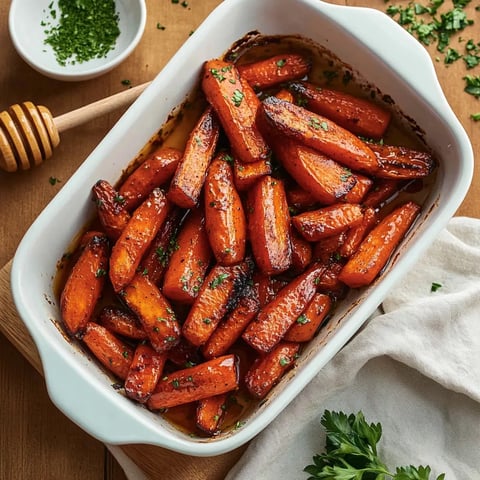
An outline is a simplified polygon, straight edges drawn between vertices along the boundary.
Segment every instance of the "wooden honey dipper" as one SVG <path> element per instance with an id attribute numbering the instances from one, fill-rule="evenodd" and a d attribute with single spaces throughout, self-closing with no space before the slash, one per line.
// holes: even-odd
<path id="1" fill-rule="evenodd" d="M 30 101 L 13 105 L 6 110 L 0 113 L 0 168 L 5 171 L 12 172 L 19 170 L 26 170 L 38 165 L 52 156 L 54 150 L 60 142 L 60 133 L 103 115 L 114 111 L 133 102 L 151 82 L 131 88 L 54 118 L 48 108 L 35 105 Z"/>

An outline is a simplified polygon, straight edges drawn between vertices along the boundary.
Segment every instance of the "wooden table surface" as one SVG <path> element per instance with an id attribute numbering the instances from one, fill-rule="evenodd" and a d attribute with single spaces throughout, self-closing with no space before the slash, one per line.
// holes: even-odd
<path id="1" fill-rule="evenodd" d="M 78 428 L 53 406 L 48 397 L 41 373 L 41 367 L 34 346 L 11 305 L 7 265 L 0 274 L 0 405 L 0 479 L 67 479 L 72 480 L 125 479 L 121 469 L 103 445 Z M 180 46 L 220 0 L 190 0 L 186 6 L 169 0 L 147 0 L 148 17 L 146 31 L 139 46 L 125 63 L 98 79 L 75 83 L 63 83 L 45 78 L 28 67 L 16 54 L 8 33 L 7 23 L 10 1 L 0 1 L 0 112 L 15 103 L 28 100 L 48 107 L 56 116 L 125 89 L 122 80 L 128 79 L 133 86 L 151 80 Z M 60 145 L 52 158 L 36 169 L 10 174 L 0 171 L 0 266 L 7 264 L 28 227 L 119 117 L 123 111 L 118 111 L 62 134 Z M 222 479 L 241 451 L 209 459 L 193 459 L 152 447 L 134 445 L 124 447 L 124 452 L 137 462 L 152 479 Z M 471 138 L 475 153 L 480 154 L 480 123 L 472 120 L 469 115 L 480 111 L 480 102 L 463 91 L 464 64 L 460 61 L 448 67 L 438 60 L 435 65 L 447 98 Z M 480 173 L 476 172 L 470 191 L 457 214 L 480 218 Z M 386 9 L 384 0 L 349 1 L 343 3 Z M 480 31 L 475 27 L 476 41 L 480 41 Z M 471 18 L 480 17 L 471 7 Z M 52 186 L 49 178 L 57 178 L 58 182 Z M 157 23 L 166 26 L 164 30 L 157 28 Z M 438 54 L 430 47 L 432 58 Z M 468 72 L 479 75 L 479 71 Z"/>

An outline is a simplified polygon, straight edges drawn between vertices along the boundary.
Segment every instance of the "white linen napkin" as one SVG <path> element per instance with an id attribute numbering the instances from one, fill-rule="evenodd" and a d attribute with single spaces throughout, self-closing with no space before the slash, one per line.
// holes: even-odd
<path id="1" fill-rule="evenodd" d="M 416 465 L 430 465 L 434 474 L 446 473 L 446 480 L 467 480 L 480 479 L 480 220 L 455 216 L 417 265 L 389 295 L 383 303 L 383 313 L 375 316 L 334 358 L 268 428 L 254 439 L 243 456 L 227 476 L 228 480 L 306 479 L 308 475 L 301 470 L 312 462 L 312 456 L 323 451 L 326 438 L 319 420 L 325 409 L 355 413 L 361 410 L 369 422 L 381 422 L 383 430 L 379 453 L 393 472 L 395 466 Z M 441 285 L 436 291 L 432 291 L 433 282 Z"/>
<path id="2" fill-rule="evenodd" d="M 447 480 L 480 480 L 480 219 L 454 217 L 416 266 L 388 296 L 383 303 L 382 312 L 372 317 L 366 325 L 319 373 L 316 377 L 270 426 L 254 439 L 240 460 L 229 473 L 226 480 L 301 480 L 309 477 L 302 469 L 312 462 L 312 456 L 323 451 L 326 436 L 319 421 L 325 409 L 355 413 L 361 410 L 369 423 L 380 422 L 383 428 L 383 435 L 379 445 L 379 454 L 392 471 L 397 466 L 429 464 L 435 477 L 445 471 Z M 111 448 L 130 480 L 138 480 L 144 478 L 137 468 Z M 431 292 L 433 282 L 442 285 L 437 291 Z"/>

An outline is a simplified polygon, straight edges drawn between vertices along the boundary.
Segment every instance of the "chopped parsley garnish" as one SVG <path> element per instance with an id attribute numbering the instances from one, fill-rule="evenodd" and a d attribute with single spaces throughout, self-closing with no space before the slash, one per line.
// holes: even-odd
<path id="1" fill-rule="evenodd" d="M 431 292 L 435 292 L 439 290 L 442 286 L 443 285 L 437 282 L 432 282 L 431 287 Z"/>
<path id="2" fill-rule="evenodd" d="M 237 89 L 236 89 L 233 94 L 232 97 L 232 101 L 236 107 L 239 107 L 241 104 L 244 97 L 244 93 Z"/>
<path id="3" fill-rule="evenodd" d="M 221 285 L 229 276 L 229 274 L 227 273 L 224 273 L 220 274 L 212 280 L 209 284 L 209 288 L 214 289 Z"/>

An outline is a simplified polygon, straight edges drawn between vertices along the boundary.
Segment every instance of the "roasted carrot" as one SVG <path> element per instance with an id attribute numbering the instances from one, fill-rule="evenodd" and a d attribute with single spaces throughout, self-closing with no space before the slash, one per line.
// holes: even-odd
<path id="1" fill-rule="evenodd" d="M 249 163 L 243 162 L 237 158 L 233 158 L 233 164 L 234 182 L 238 191 L 245 191 L 252 187 L 257 180 L 266 175 L 270 175 L 272 172 L 271 162 L 267 159 Z"/>
<path id="2" fill-rule="evenodd" d="M 342 203 L 338 203 L 329 206 L 297 215 L 292 218 L 292 223 L 298 231 L 306 240 L 315 242 L 329 236 L 335 235 L 349 228 L 361 223 L 363 216 L 362 208 L 358 204 Z"/>
<path id="3" fill-rule="evenodd" d="M 133 278 L 144 254 L 149 247 L 163 223 L 170 209 L 170 205 L 161 189 L 154 189 L 138 208 L 134 212 L 131 218 L 118 239 L 112 248 L 110 259 L 110 268 L 109 272 L 111 283 L 116 293 L 120 292 Z"/>
<path id="4" fill-rule="evenodd" d="M 258 297 L 252 288 L 248 288 L 244 293 L 238 304 L 235 308 L 217 327 L 201 350 L 204 357 L 208 359 L 224 355 L 228 350 L 240 337 L 246 327 L 254 317 L 258 311 L 260 306 Z"/>
<path id="5" fill-rule="evenodd" d="M 68 331 L 72 335 L 76 335 L 84 329 L 87 323 L 91 318 L 98 301 L 101 296 L 107 273 L 108 265 L 109 242 L 105 234 L 96 232 L 89 240 L 83 248 L 70 273 L 61 294 L 60 301 L 60 308 L 63 321 Z"/>
<path id="6" fill-rule="evenodd" d="M 116 306 L 106 306 L 101 311 L 98 316 L 97 322 L 112 332 L 112 333 L 120 335 L 124 337 L 136 340 L 145 340 L 147 336 L 137 317 L 134 314 L 127 310 Z"/>
<path id="7" fill-rule="evenodd" d="M 299 235 L 294 229 L 291 233 L 292 257 L 292 263 L 291 268 L 293 272 L 298 274 L 306 269 L 311 262 L 312 258 L 312 244 Z"/>
<path id="8" fill-rule="evenodd" d="M 268 353 L 255 361 L 245 376 L 245 384 L 249 392 L 257 399 L 263 399 L 281 378 L 287 370 L 293 367 L 299 348 L 299 344 L 291 342 L 282 342 L 277 345 Z"/>
<path id="9" fill-rule="evenodd" d="M 178 367 L 183 368 L 188 368 L 197 364 L 201 363 L 203 360 L 199 351 L 197 347 L 193 345 L 189 342 L 182 336 L 178 344 L 171 349 L 167 352 L 168 360 Z"/>
<path id="10" fill-rule="evenodd" d="M 209 435 L 214 435 L 219 432 L 220 426 L 224 418 L 226 409 L 226 405 L 228 394 L 224 394 L 218 395 L 200 400 L 198 403 L 196 411 L 196 424 L 198 428 Z"/>
<path id="11" fill-rule="evenodd" d="M 160 379 L 153 393 L 147 402 L 147 406 L 152 410 L 167 408 L 200 400 L 214 396 L 223 394 L 237 389 L 239 384 L 238 365 L 238 361 L 236 355 L 230 354 L 210 360 L 196 366 L 174 372 Z"/>
<path id="12" fill-rule="evenodd" d="M 212 162 L 209 167 L 205 183 L 204 194 L 205 225 L 210 245 L 217 262 L 223 265 L 230 265 L 242 261 L 245 256 L 247 225 L 245 214 L 241 198 L 234 185 L 232 169 L 221 153 Z"/>
<path id="13" fill-rule="evenodd" d="M 355 226 L 348 229 L 345 233 L 344 240 L 338 249 L 339 255 L 343 258 L 349 258 L 358 248 L 365 237 L 372 229 L 375 225 L 378 219 L 377 214 L 373 208 L 366 208 L 364 211 L 362 222 Z"/>
<path id="14" fill-rule="evenodd" d="M 190 211 L 185 219 L 176 239 L 171 246 L 173 252 L 170 258 L 164 277 L 162 290 L 165 296 L 172 300 L 190 304 L 193 302 L 198 293 L 203 282 L 212 257 L 212 254 L 205 227 L 205 221 L 202 209 L 198 208 Z"/>
<path id="15" fill-rule="evenodd" d="M 361 203 L 371 188 L 374 183 L 372 179 L 362 174 L 356 173 L 355 176 L 356 182 L 353 188 L 343 196 L 340 200 L 349 203 Z"/>
<path id="16" fill-rule="evenodd" d="M 317 199 L 309 192 L 297 185 L 291 185 L 286 190 L 287 202 L 289 206 L 290 211 L 292 215 L 304 210 L 313 207 L 318 204 Z"/>
<path id="17" fill-rule="evenodd" d="M 104 327 L 94 322 L 87 322 L 82 340 L 103 366 L 124 381 L 127 376 L 133 357 L 134 350 L 126 344 Z"/>
<path id="18" fill-rule="evenodd" d="M 349 230 L 344 230 L 334 235 L 326 237 L 317 242 L 313 243 L 312 253 L 312 257 L 314 261 L 318 261 L 324 263 L 328 263 L 333 260 L 341 258 L 339 251 L 341 247 L 345 241 L 347 232 Z"/>
<path id="19" fill-rule="evenodd" d="M 405 185 L 405 181 L 400 180 L 388 179 L 376 179 L 373 185 L 363 200 L 362 203 L 365 207 L 380 208 L 384 203 L 402 190 Z"/>
<path id="20" fill-rule="evenodd" d="M 285 271 L 290 267 L 291 263 L 290 218 L 283 182 L 270 176 L 264 176 L 249 190 L 246 207 L 249 238 L 254 258 L 260 270 L 268 275 Z"/>
<path id="21" fill-rule="evenodd" d="M 311 340 L 322 324 L 325 320 L 332 306 L 332 302 L 329 296 L 321 293 L 316 293 L 302 314 L 297 318 L 295 322 L 290 328 L 285 335 L 284 340 L 294 342 L 307 342 Z"/>
<path id="22" fill-rule="evenodd" d="M 180 327 L 176 318 L 175 313 L 167 300 L 161 292 L 147 277 L 137 273 L 124 291 L 122 298 L 131 310 L 136 314 L 144 329 L 153 348 L 160 353 L 164 352 L 172 348 L 179 342 L 180 336 Z"/>
<path id="23" fill-rule="evenodd" d="M 267 97 L 263 102 L 259 114 L 262 118 L 260 124 L 265 121 L 282 134 L 298 142 L 315 149 L 334 160 L 353 170 L 368 173 L 376 172 L 379 168 L 380 164 L 372 150 L 361 140 L 353 134 L 325 117 L 321 116 L 289 102 L 280 100 L 274 97 Z"/>
<path id="24" fill-rule="evenodd" d="M 344 283 L 340 281 L 339 276 L 344 264 L 342 261 L 337 260 L 333 259 L 326 266 L 326 268 L 322 275 L 319 278 L 317 284 L 317 291 L 320 293 L 324 293 L 330 296 L 335 299 L 343 298 L 346 292 L 346 288 Z"/>
<path id="25" fill-rule="evenodd" d="M 315 294 L 319 278 L 327 268 L 323 265 L 314 262 L 311 267 L 293 280 L 280 290 L 274 300 L 262 308 L 259 312 L 255 320 L 248 325 L 242 336 L 245 341 L 259 352 L 268 352 L 281 340 L 287 331 L 306 307 Z"/>
<path id="26" fill-rule="evenodd" d="M 145 403 L 148 399 L 156 386 L 161 377 L 167 356 L 166 353 L 157 353 L 152 347 L 147 344 L 138 344 L 133 355 L 133 359 L 124 383 L 125 392 L 128 397 L 141 403 Z"/>
<path id="27" fill-rule="evenodd" d="M 311 60 L 302 55 L 293 53 L 289 54 L 287 53 L 273 56 L 262 60 L 240 65 L 237 67 L 240 74 L 252 87 L 259 90 L 272 87 L 281 83 L 302 78 L 307 75 L 311 68 Z"/>
<path id="28" fill-rule="evenodd" d="M 163 187 L 166 183 L 170 181 L 182 156 L 182 151 L 171 147 L 166 147 L 162 145 L 153 151 L 122 183 L 119 188 L 119 193 L 124 200 L 123 206 L 129 211 L 134 210 L 151 192 L 154 188 Z"/>
<path id="29" fill-rule="evenodd" d="M 367 236 L 356 251 L 345 265 L 339 275 L 339 279 L 351 288 L 358 288 L 371 284 L 386 264 L 392 253 L 409 229 L 421 210 L 420 206 L 415 203 L 410 201 L 398 207 L 382 219 L 378 224 Z"/>
<path id="30" fill-rule="evenodd" d="M 435 161 L 429 153 L 412 149 L 407 147 L 381 144 L 368 143 L 369 148 L 373 151 L 377 158 L 380 165 L 379 169 L 375 172 L 375 176 L 380 178 L 401 179 L 411 179 L 422 178 L 431 174 L 435 168 Z"/>
<path id="31" fill-rule="evenodd" d="M 369 100 L 352 95 L 345 92 L 330 89 L 318 86 L 308 82 L 292 82 L 288 87 L 299 96 L 302 104 L 308 109 L 318 114 L 325 116 L 344 128 L 358 135 L 375 139 L 379 139 L 383 137 L 391 121 L 391 112 Z"/>
<path id="32" fill-rule="evenodd" d="M 93 197 L 96 205 L 97 214 L 103 229 L 110 239 L 117 240 L 130 219 L 130 215 L 125 206 L 125 200 L 113 187 L 110 183 L 104 180 L 98 180 L 92 188 Z"/>
<path id="33" fill-rule="evenodd" d="M 250 266 L 246 261 L 239 264 L 228 266 L 224 266 L 217 264 L 210 270 L 194 302 L 182 327 L 183 336 L 191 343 L 196 346 L 202 346 L 209 338 L 231 306 L 234 305 L 249 275 Z"/>
<path id="34" fill-rule="evenodd" d="M 282 89 L 275 93 L 275 97 L 276 97 L 282 100 L 288 101 L 292 103 L 294 102 L 294 97 L 292 93 L 288 90 L 286 88 L 282 88 Z"/>
<path id="35" fill-rule="evenodd" d="M 202 87 L 208 101 L 212 105 L 229 140 L 232 148 L 232 153 L 242 161 L 248 163 L 269 159 L 269 148 L 259 131 L 256 124 L 256 114 L 259 106 L 259 102 L 252 88 L 247 82 L 242 80 L 234 64 L 220 60 L 208 60 L 204 65 Z"/>
<path id="36" fill-rule="evenodd" d="M 173 252 L 177 247 L 176 238 L 177 233 L 180 227 L 182 218 L 184 211 L 178 207 L 174 207 L 169 214 L 146 252 L 142 258 L 138 269 L 151 280 L 155 285 L 160 285 L 162 281 L 171 256 Z"/>
<path id="37" fill-rule="evenodd" d="M 262 307 L 269 303 L 274 299 L 276 295 L 288 282 L 285 281 L 273 276 L 267 275 L 258 271 L 253 274 L 253 287 L 259 300 L 260 307 Z"/>
<path id="38" fill-rule="evenodd" d="M 283 138 L 273 144 L 273 148 L 277 157 L 291 177 L 305 190 L 311 194 L 315 199 L 325 205 L 334 203 L 353 189 L 356 183 L 356 176 L 352 175 L 351 171 L 321 153 L 298 142 L 281 137 Z"/>

